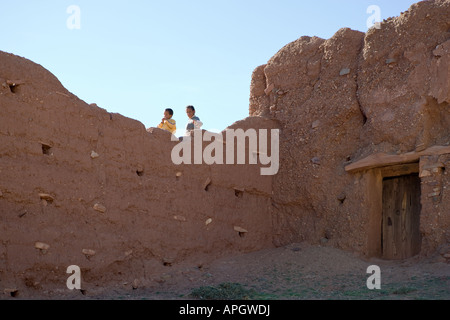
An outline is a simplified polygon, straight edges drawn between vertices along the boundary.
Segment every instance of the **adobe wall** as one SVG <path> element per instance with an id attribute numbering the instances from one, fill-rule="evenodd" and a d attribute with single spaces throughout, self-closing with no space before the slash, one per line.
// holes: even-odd
<path id="1" fill-rule="evenodd" d="M 171 142 L 171 135 L 159 129 L 153 129 L 148 132 L 142 123 L 85 103 L 66 90 L 53 75 L 40 66 L 20 57 L 0 51 L 0 288 L 16 288 L 23 292 L 28 289 L 43 291 L 53 287 L 64 290 L 67 277 L 66 267 L 77 264 L 82 270 L 85 289 L 139 280 L 141 284 L 151 283 L 172 265 L 183 263 L 199 266 L 221 256 L 272 247 L 271 195 L 272 189 L 272 176 L 261 176 L 259 165 L 173 165 L 170 153 L 177 142 Z M 277 128 L 274 121 L 258 118 L 249 118 L 235 123 L 232 128 Z"/>
<path id="2" fill-rule="evenodd" d="M 341 29 L 330 39 L 326 40 L 315 37 L 302 37 L 284 47 L 265 64 L 255 69 L 252 79 L 250 103 L 250 116 L 260 116 L 279 121 L 281 126 L 281 168 L 273 183 L 275 209 L 274 214 L 275 243 L 279 245 L 304 240 L 316 243 L 324 243 L 367 255 L 372 251 L 369 236 L 373 222 L 370 212 L 378 202 L 373 178 L 363 173 L 352 174 L 345 171 L 346 166 L 377 153 L 398 154 L 423 150 L 433 146 L 448 146 L 450 142 L 450 19 L 450 0 L 420 1 L 398 17 L 383 21 L 380 29 L 372 28 L 366 34 L 348 29 Z M 427 179 L 423 180 L 422 201 L 422 233 L 424 240 L 422 254 L 426 255 L 449 242 L 448 163 L 446 163 L 437 182 L 429 184 Z M 437 185 L 440 189 L 439 202 L 428 196 Z"/>

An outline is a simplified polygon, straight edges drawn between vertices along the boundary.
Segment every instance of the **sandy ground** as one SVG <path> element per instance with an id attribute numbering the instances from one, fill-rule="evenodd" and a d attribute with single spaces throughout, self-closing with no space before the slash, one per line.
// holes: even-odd
<path id="1" fill-rule="evenodd" d="M 200 288 L 217 288 L 224 284 L 236 284 L 245 291 L 243 295 L 230 296 L 226 299 L 246 300 L 390 300 L 450 300 L 450 264 L 438 255 L 420 260 L 417 257 L 402 261 L 386 261 L 378 259 L 364 260 L 351 253 L 325 246 L 311 246 L 303 243 L 220 259 L 208 265 L 196 266 L 178 266 L 168 267 L 166 272 L 157 277 L 148 285 L 133 289 L 131 283 L 123 283 L 113 288 L 100 288 L 96 291 L 74 292 L 67 296 L 67 290 L 64 295 L 54 292 L 36 298 L 52 299 L 103 300 L 205 300 L 212 297 L 193 294 Z M 367 268 L 372 265 L 378 265 L 381 270 L 381 290 L 368 290 L 367 281 L 371 275 L 367 273 Z M 221 300 L 220 296 L 214 300 Z"/>

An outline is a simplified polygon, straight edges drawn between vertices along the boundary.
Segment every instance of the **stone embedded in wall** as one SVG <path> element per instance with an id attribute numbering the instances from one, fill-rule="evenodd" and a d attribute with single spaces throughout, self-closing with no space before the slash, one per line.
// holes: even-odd
<path id="1" fill-rule="evenodd" d="M 47 244 L 42 242 L 36 242 L 35 244 L 35 248 L 41 250 L 45 251 L 49 250 L 50 246 L 50 245 Z"/>
<path id="2" fill-rule="evenodd" d="M 107 210 L 107 208 L 103 205 L 98 203 L 94 205 L 93 208 L 94 210 L 99 212 L 101 213 L 105 213 Z"/>
<path id="3" fill-rule="evenodd" d="M 96 255 L 96 251 L 91 249 L 83 249 L 82 252 L 85 256 L 90 257 L 92 257 Z"/>
<path id="4" fill-rule="evenodd" d="M 185 222 L 187 221 L 186 217 L 177 215 L 173 217 L 174 219 L 181 222 Z"/>
<path id="5" fill-rule="evenodd" d="M 43 193 L 40 193 L 39 195 L 40 199 L 50 203 L 54 201 L 54 197 L 52 195 Z"/>
<path id="6" fill-rule="evenodd" d="M 96 152 L 94 151 L 92 151 L 90 157 L 91 155 L 92 160 L 93 159 L 99 158 L 100 155 Z"/>
<path id="7" fill-rule="evenodd" d="M 351 71 L 349 68 L 345 68 L 340 71 L 340 76 L 342 76 L 350 74 L 350 70 Z"/>
<path id="8" fill-rule="evenodd" d="M 248 233 L 248 230 L 245 229 L 241 227 L 237 226 L 235 226 L 234 229 L 236 232 L 241 233 Z"/>

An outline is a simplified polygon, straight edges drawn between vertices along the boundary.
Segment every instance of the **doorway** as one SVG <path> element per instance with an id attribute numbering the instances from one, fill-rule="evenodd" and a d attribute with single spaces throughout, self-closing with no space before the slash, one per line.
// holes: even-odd
<path id="1" fill-rule="evenodd" d="M 420 225 L 420 219 L 421 205 L 420 201 L 421 193 L 421 186 L 419 174 L 413 174 L 391 177 L 387 177 L 383 179 L 383 193 L 381 242 L 382 258 L 390 260 L 398 260 L 410 258 L 420 253 L 421 244 Z"/>

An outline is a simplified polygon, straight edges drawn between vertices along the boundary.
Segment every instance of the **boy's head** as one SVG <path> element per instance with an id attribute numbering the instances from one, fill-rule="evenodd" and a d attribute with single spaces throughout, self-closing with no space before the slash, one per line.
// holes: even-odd
<path id="1" fill-rule="evenodd" d="M 166 119 L 171 119 L 174 113 L 172 109 L 168 108 L 166 108 L 164 114 Z"/>
<path id="2" fill-rule="evenodd" d="M 194 106 L 190 105 L 191 106 L 187 106 L 186 109 L 186 113 L 190 120 L 191 119 L 195 116 L 195 110 Z"/>

